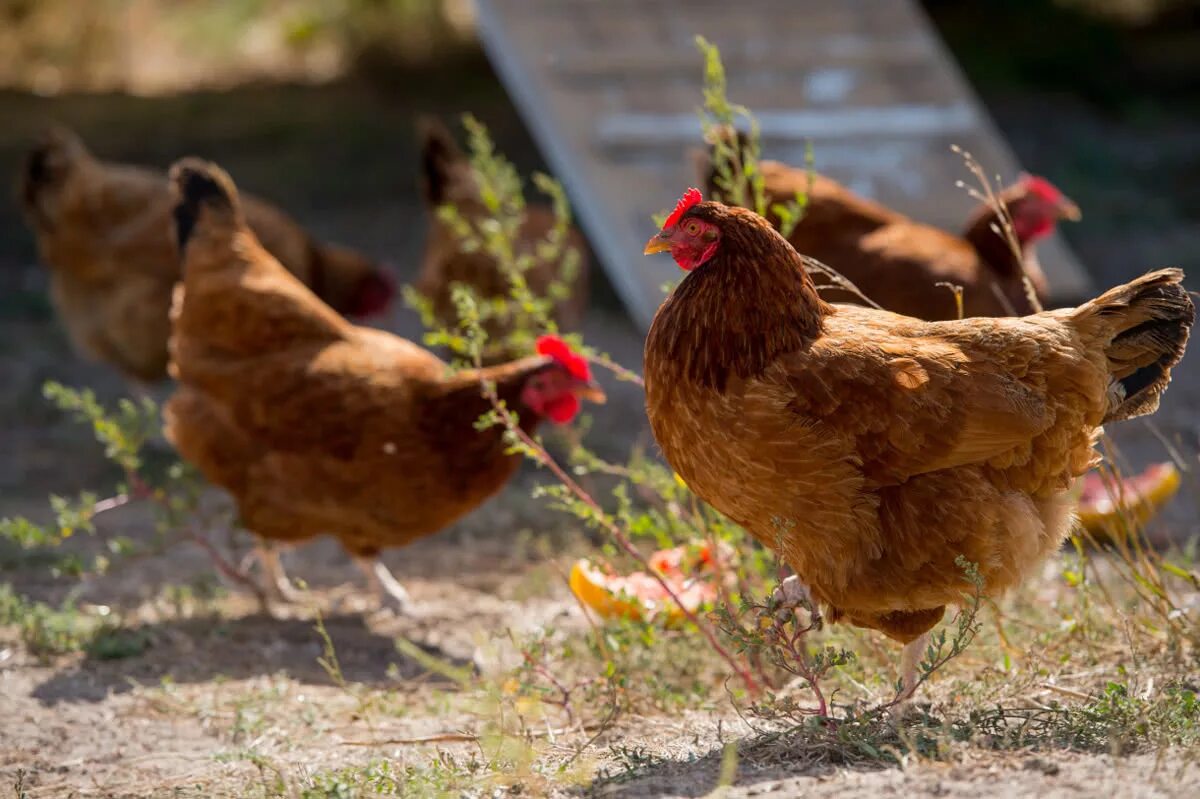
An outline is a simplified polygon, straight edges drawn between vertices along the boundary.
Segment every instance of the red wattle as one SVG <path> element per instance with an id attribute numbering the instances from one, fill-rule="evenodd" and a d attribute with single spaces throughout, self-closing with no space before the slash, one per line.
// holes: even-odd
<path id="1" fill-rule="evenodd" d="M 556 424 L 564 424 L 571 421 L 579 411 L 581 406 L 580 400 L 573 394 L 565 394 L 546 403 L 544 407 L 544 415 Z"/>

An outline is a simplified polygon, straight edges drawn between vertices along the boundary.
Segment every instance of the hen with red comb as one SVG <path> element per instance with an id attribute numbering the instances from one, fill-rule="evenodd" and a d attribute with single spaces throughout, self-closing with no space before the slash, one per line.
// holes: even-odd
<path id="1" fill-rule="evenodd" d="M 990 597 L 1016 586 L 1060 546 L 1073 524 L 1070 485 L 1099 459 L 1094 449 L 1102 425 L 1153 412 L 1187 341 L 1195 311 L 1178 269 L 1152 272 L 1078 307 L 1021 318 L 965 319 L 932 323 L 869 308 L 828 304 L 817 293 L 803 259 L 768 221 L 746 209 L 705 201 L 692 205 L 648 243 L 647 251 L 669 250 L 689 272 L 657 310 L 645 343 L 645 391 L 648 419 L 666 461 L 696 494 L 780 554 L 807 588 L 779 592 L 792 606 L 806 595 L 825 608 L 825 617 L 880 631 L 905 645 L 901 671 L 906 693 L 914 689 L 929 630 L 938 624 L 948 604 L 960 602 L 964 585 L 960 558 L 976 565 Z"/>
<path id="2" fill-rule="evenodd" d="M 487 382 L 530 434 L 545 422 L 566 423 L 578 412 L 581 400 L 604 401 L 604 394 L 591 380 L 586 361 L 555 337 L 540 341 L 539 353 L 499 365 L 453 373 L 431 352 L 383 330 L 354 326 L 319 300 L 262 247 L 240 213 L 241 200 L 230 177 L 213 165 L 189 158 L 171 170 L 177 201 L 174 213 L 184 260 L 184 280 L 173 319 L 172 368 L 179 387 L 165 407 L 166 435 L 182 456 L 234 497 L 243 523 L 264 541 L 297 541 L 333 533 L 364 570 L 378 596 L 402 610 L 408 601 L 403 589 L 377 558 L 379 552 L 437 532 L 499 492 L 517 470 L 522 456 L 510 451 L 501 428 L 478 429 L 474 423 L 492 407 L 480 388 Z M 269 595 L 283 599 L 294 593 L 277 559 L 264 545 L 262 558 Z"/>

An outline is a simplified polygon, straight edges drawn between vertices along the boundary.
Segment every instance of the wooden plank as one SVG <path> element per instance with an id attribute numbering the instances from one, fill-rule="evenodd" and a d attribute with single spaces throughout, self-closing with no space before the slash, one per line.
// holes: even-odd
<path id="1" fill-rule="evenodd" d="M 762 126 L 764 156 L 801 164 L 805 141 L 812 140 L 818 170 L 915 218 L 953 230 L 960 229 L 974 203 L 954 183 L 970 177 L 950 145 L 957 144 L 972 152 L 989 170 L 1012 180 L 1020 169 L 923 13 L 909 0 L 844 0 L 826 3 L 760 0 L 476 0 L 483 45 L 554 172 L 563 182 L 596 254 L 635 320 L 646 327 L 662 299 L 660 285 L 678 276 L 668 260 L 642 258 L 641 247 L 653 231 L 651 214 L 667 209 L 695 179 L 687 152 L 700 144 L 701 59 L 692 39 L 697 32 L 719 45 L 728 73 L 730 98 L 753 109 Z M 1055 300 L 1075 300 L 1091 291 L 1090 279 L 1056 236 L 1038 248 Z"/>

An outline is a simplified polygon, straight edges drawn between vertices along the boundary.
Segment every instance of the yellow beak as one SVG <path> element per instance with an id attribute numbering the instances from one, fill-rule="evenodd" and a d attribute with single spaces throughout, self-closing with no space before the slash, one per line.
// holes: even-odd
<path id="1" fill-rule="evenodd" d="M 588 382 L 582 384 L 575 389 L 574 393 L 581 399 L 587 400 L 596 404 L 604 404 L 606 401 L 606 394 L 598 384 L 594 382 Z"/>
<path id="2" fill-rule="evenodd" d="M 1072 201 L 1064 197 L 1060 201 L 1058 208 L 1060 217 L 1068 221 L 1077 222 L 1081 220 L 1082 216 L 1080 208 Z"/>
<path id="3" fill-rule="evenodd" d="M 661 232 L 652 237 L 647 243 L 643 251 L 643 255 L 649 255 L 670 250 L 670 242 L 661 236 Z"/>

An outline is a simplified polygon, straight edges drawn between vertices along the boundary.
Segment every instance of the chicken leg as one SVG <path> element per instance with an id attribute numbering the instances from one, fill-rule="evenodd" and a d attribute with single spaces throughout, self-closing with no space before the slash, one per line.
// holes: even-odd
<path id="1" fill-rule="evenodd" d="M 929 644 L 930 636 L 929 632 L 925 632 L 905 645 L 901 656 L 901 689 L 898 699 L 903 702 L 907 702 L 914 695 L 918 681 L 918 668 Z"/>
<path id="2" fill-rule="evenodd" d="M 408 593 L 378 556 L 354 556 L 355 563 L 365 574 L 372 593 L 381 608 L 390 607 L 399 615 L 412 615 L 413 603 Z"/>
<path id="3" fill-rule="evenodd" d="M 263 569 L 265 581 L 264 590 L 265 595 L 269 598 L 282 603 L 298 603 L 304 598 L 304 592 L 296 588 L 287 575 L 283 567 L 279 550 L 275 545 L 260 540 L 255 550 L 259 561 Z"/>

